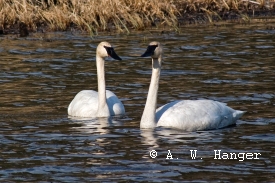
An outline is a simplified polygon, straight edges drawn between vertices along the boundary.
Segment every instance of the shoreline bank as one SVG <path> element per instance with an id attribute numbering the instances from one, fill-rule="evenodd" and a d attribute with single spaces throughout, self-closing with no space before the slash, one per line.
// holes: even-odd
<path id="1" fill-rule="evenodd" d="M 212 1 L 198 0 L 190 2 L 185 0 L 167 1 L 169 0 L 153 0 L 151 1 L 141 0 L 137 2 L 133 0 L 94 1 L 86 1 L 82 0 L 76 1 L 72 0 L 68 1 L 62 0 L 43 0 L 39 1 L 29 0 L 11 0 L 0 2 L 0 24 L 0 34 L 19 34 L 21 38 L 28 36 L 30 32 L 47 32 L 60 31 L 77 30 L 90 33 L 92 35 L 96 35 L 100 32 L 109 32 L 111 31 L 128 33 L 133 30 L 145 30 L 149 28 L 159 27 L 157 28 L 169 27 L 176 32 L 182 26 L 186 25 L 213 24 L 230 21 L 235 22 L 248 22 L 255 18 L 262 19 L 271 19 L 275 18 L 275 10 L 274 8 L 275 0 L 265 1 L 255 1 L 245 0 L 238 2 L 224 0 Z M 100 7 L 106 7 L 101 10 Z"/>

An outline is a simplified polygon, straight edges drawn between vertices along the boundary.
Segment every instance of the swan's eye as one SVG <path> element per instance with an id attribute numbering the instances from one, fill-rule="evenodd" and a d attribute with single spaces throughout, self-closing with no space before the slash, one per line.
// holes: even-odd
<path id="1" fill-rule="evenodd" d="M 110 56 L 111 52 L 112 52 L 113 48 L 108 46 L 103 46 L 106 50 L 109 56 Z"/>
<path id="2" fill-rule="evenodd" d="M 108 55 L 109 56 L 117 60 L 121 60 L 121 59 L 115 52 L 113 47 L 103 46 L 106 50 Z"/>

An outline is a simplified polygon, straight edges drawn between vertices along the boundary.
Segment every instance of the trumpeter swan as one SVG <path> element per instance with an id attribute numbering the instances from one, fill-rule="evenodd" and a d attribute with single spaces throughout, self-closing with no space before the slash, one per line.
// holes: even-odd
<path id="1" fill-rule="evenodd" d="M 157 102 L 157 97 L 159 84 L 159 80 L 163 55 L 163 49 L 162 45 L 158 42 L 151 42 L 148 47 L 145 53 L 141 57 L 152 56 L 152 72 L 151 81 L 145 106 L 141 120 L 140 124 L 140 128 L 153 128 L 157 126 L 169 127 L 187 131 L 207 130 L 223 128 L 236 123 L 236 120 L 242 116 L 245 112 L 243 111 L 235 110 L 229 107 L 225 104 L 220 102 L 209 100 L 184 100 L 176 101 L 172 102 L 160 107 L 156 110 Z"/>
<path id="2" fill-rule="evenodd" d="M 68 113 L 70 116 L 83 117 L 107 117 L 115 115 L 121 115 L 125 113 L 125 110 L 123 105 L 121 102 L 113 92 L 106 90 L 105 81 L 104 63 L 105 61 L 104 59 L 109 56 L 117 60 L 122 60 L 115 52 L 113 48 L 110 43 L 106 42 L 101 42 L 98 46 L 96 50 L 96 64 L 97 68 L 98 88 L 98 92 L 91 90 L 83 90 L 78 93 L 71 102 L 68 108 Z"/>

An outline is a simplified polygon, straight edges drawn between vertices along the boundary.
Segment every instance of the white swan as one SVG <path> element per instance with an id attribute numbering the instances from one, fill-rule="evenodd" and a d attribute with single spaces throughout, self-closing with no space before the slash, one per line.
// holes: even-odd
<path id="1" fill-rule="evenodd" d="M 101 42 L 98 46 L 96 52 L 96 64 L 97 68 L 98 88 L 98 92 L 91 90 L 83 90 L 78 93 L 71 102 L 68 108 L 68 113 L 70 116 L 83 117 L 107 117 L 115 115 L 121 115 L 125 113 L 125 110 L 123 105 L 121 102 L 113 92 L 106 90 L 105 81 L 104 62 L 106 61 L 103 59 L 109 56 L 117 60 L 122 60 L 115 52 L 113 48 L 110 43 L 106 42 Z"/>
<path id="2" fill-rule="evenodd" d="M 153 128 L 159 126 L 174 128 L 186 131 L 209 130 L 214 129 L 223 128 L 227 126 L 235 124 L 237 119 L 241 117 L 245 112 L 233 109 L 220 102 L 209 100 L 187 100 L 175 101 L 167 104 L 161 107 L 156 110 L 157 102 L 157 96 L 159 84 L 159 78 L 160 76 L 163 50 L 162 45 L 158 42 L 151 42 L 148 47 L 145 53 L 140 56 L 144 57 L 151 56 L 152 58 L 152 72 L 151 81 L 147 98 L 140 124 L 140 128 Z"/>

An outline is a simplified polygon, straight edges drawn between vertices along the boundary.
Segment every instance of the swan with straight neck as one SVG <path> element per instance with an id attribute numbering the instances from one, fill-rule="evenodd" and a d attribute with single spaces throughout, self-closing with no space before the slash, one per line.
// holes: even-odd
<path id="1" fill-rule="evenodd" d="M 159 126 L 178 129 L 186 131 L 190 131 L 207 130 L 217 129 L 227 127 L 235 124 L 238 119 L 245 113 L 244 111 L 236 110 L 229 107 L 225 104 L 217 101 L 209 100 L 182 100 L 171 102 L 156 109 L 157 105 L 157 98 L 159 85 L 159 81 L 163 56 L 163 49 L 162 45 L 158 42 L 151 42 L 147 48 L 146 52 L 140 57 L 146 57 L 150 56 L 152 59 L 152 71 L 151 80 L 149 88 L 148 94 L 145 106 L 141 119 L 140 124 L 140 128 L 154 128 Z"/>
<path id="2" fill-rule="evenodd" d="M 96 53 L 96 64 L 97 70 L 98 88 L 98 92 L 91 90 L 83 90 L 78 93 L 74 98 L 69 105 L 68 110 L 68 115 L 78 117 L 107 117 L 117 115 L 122 115 L 126 112 L 122 103 L 114 93 L 106 89 L 105 76 L 104 66 L 105 62 L 105 58 L 109 56 L 117 60 L 122 60 L 116 53 L 110 43 L 106 42 L 102 42 L 97 46 Z"/>

